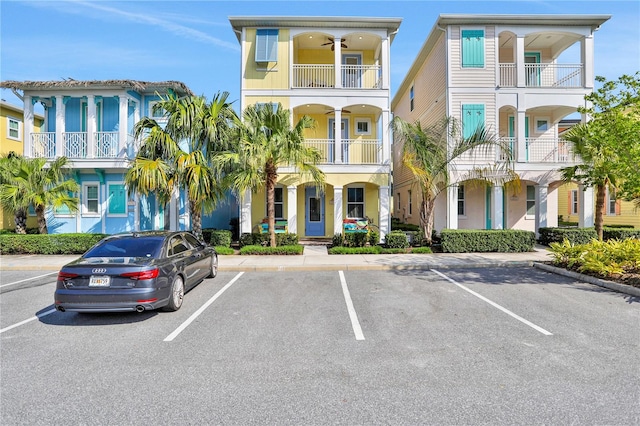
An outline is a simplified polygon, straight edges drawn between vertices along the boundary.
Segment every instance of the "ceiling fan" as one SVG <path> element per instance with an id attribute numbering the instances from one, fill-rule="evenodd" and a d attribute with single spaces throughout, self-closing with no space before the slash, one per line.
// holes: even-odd
<path id="1" fill-rule="evenodd" d="M 335 49 L 335 41 L 334 39 L 329 37 L 328 40 L 330 41 L 320 45 L 322 46 L 331 45 L 331 50 L 334 51 Z M 345 49 L 347 48 L 347 45 L 345 43 L 341 42 L 341 47 Z"/>

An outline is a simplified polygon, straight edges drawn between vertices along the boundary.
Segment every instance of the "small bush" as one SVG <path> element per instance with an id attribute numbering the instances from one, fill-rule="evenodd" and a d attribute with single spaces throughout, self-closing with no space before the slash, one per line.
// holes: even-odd
<path id="1" fill-rule="evenodd" d="M 603 239 L 604 241 L 615 239 L 620 240 L 624 240 L 633 238 L 640 239 L 640 229 L 635 229 L 624 226 L 618 226 L 614 227 L 603 227 Z"/>
<path id="2" fill-rule="evenodd" d="M 378 232 L 371 230 L 369 230 L 368 235 L 368 241 L 370 245 L 378 245 L 380 241 L 380 235 Z"/>
<path id="3" fill-rule="evenodd" d="M 232 232 L 228 230 L 203 229 L 202 232 L 204 241 L 210 245 L 215 246 L 219 246 L 230 247 L 232 239 Z"/>
<path id="4" fill-rule="evenodd" d="M 346 247 L 364 247 L 368 241 L 368 233 L 353 232 L 349 232 L 344 235 L 344 241 L 343 245 Z"/>
<path id="5" fill-rule="evenodd" d="M 594 228 L 567 228 L 545 227 L 540 227 L 539 232 L 540 236 L 538 240 L 540 244 L 549 246 L 552 242 L 562 243 L 566 238 L 570 243 L 577 244 L 584 244 L 589 242 L 593 239 L 598 237 Z"/>
<path id="6" fill-rule="evenodd" d="M 0 254 L 82 254 L 106 236 L 105 234 L 77 234 L 37 234 L 33 235 L 5 234 L 0 235 Z"/>
<path id="7" fill-rule="evenodd" d="M 270 238 L 269 234 L 255 233 L 244 233 L 240 238 L 240 247 L 255 245 L 261 245 L 265 246 L 269 245 Z M 282 246 L 297 245 L 299 241 L 297 234 L 293 233 L 277 233 L 276 236 L 276 246 Z"/>
<path id="8" fill-rule="evenodd" d="M 269 247 L 258 245 L 250 245 L 240 248 L 240 255 L 303 255 L 304 246 L 300 245 L 286 245 L 274 247 Z"/>
<path id="9" fill-rule="evenodd" d="M 405 248 L 409 247 L 409 243 L 407 237 L 403 231 L 392 231 L 386 235 L 385 239 L 385 243 L 386 247 L 391 248 Z"/>
<path id="10" fill-rule="evenodd" d="M 514 230 L 456 230 L 446 229 L 441 232 L 442 251 L 446 253 L 483 252 L 527 252 L 533 250 L 535 243 L 535 235 L 532 231 Z"/>
<path id="11" fill-rule="evenodd" d="M 382 247 L 375 245 L 377 246 L 361 247 L 348 247 L 338 246 L 330 248 L 328 251 L 329 254 L 337 254 L 335 255 L 344 254 L 380 254 L 382 251 Z"/>
<path id="12" fill-rule="evenodd" d="M 343 246 L 343 238 L 341 233 L 335 233 L 332 239 L 332 247 L 338 247 Z"/>

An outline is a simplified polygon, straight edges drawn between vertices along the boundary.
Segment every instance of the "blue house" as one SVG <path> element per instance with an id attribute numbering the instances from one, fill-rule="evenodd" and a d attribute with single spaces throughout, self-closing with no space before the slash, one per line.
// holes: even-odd
<path id="1" fill-rule="evenodd" d="M 124 175 L 141 142 L 134 138 L 134 125 L 144 116 L 152 117 L 161 123 L 164 119 L 161 114 L 154 116 L 153 106 L 160 96 L 171 91 L 179 96 L 192 95 L 191 89 L 179 81 L 151 82 L 128 80 L 80 81 L 70 79 L 61 81 L 4 81 L 0 86 L 12 89 L 24 101 L 24 156 L 50 158 L 65 156 L 72 161 L 72 176 L 80 186 L 80 208 L 76 213 L 63 209 L 48 211 L 47 220 L 50 233 L 105 233 L 110 234 L 129 231 L 167 229 L 176 230 L 190 229 L 188 204 L 184 195 L 176 191 L 169 203 L 161 206 L 153 196 L 129 196 L 124 183 Z M 214 213 L 203 217 L 203 226 L 228 230 L 230 218 L 238 216 L 237 203 L 231 198 Z M 39 129 L 34 125 L 35 109 L 44 109 L 44 125 Z"/>

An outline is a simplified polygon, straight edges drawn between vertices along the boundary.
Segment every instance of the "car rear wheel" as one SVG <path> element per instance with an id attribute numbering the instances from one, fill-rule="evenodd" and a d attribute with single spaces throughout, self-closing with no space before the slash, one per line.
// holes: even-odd
<path id="1" fill-rule="evenodd" d="M 171 288 L 171 292 L 168 304 L 164 308 L 164 310 L 169 311 L 175 311 L 179 310 L 182 304 L 184 295 L 184 284 L 183 280 L 180 276 L 176 276 L 172 284 Z"/>
<path id="2" fill-rule="evenodd" d="M 216 277 L 218 270 L 218 257 L 215 253 L 212 257 L 210 265 L 210 272 L 207 278 L 212 278 Z"/>

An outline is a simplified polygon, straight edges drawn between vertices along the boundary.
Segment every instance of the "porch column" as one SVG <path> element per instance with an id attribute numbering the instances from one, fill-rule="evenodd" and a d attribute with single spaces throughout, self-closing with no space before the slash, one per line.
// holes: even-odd
<path id="1" fill-rule="evenodd" d="M 334 164 L 341 164 L 343 161 L 342 157 L 341 120 L 341 109 L 336 109 L 334 112 L 335 117 L 334 120 L 334 150 L 335 148 L 334 157 Z"/>
<path id="2" fill-rule="evenodd" d="M 458 192 L 459 186 L 456 184 L 447 187 L 447 206 L 446 229 L 458 229 Z"/>
<path id="3" fill-rule="evenodd" d="M 56 109 L 55 110 L 55 138 L 54 138 L 57 149 L 61 156 L 67 155 L 66 150 L 65 131 L 66 133 L 66 122 L 65 118 L 66 112 L 66 102 L 70 99 L 58 94 L 55 98 Z"/>
<path id="4" fill-rule="evenodd" d="M 32 147 L 31 133 L 33 133 L 34 125 L 34 111 L 33 104 L 31 96 L 24 96 L 23 103 L 24 103 L 23 118 L 23 153 L 22 153 L 24 157 L 32 157 L 32 152 L 31 145 Z"/>
<path id="5" fill-rule="evenodd" d="M 250 190 L 247 190 L 241 198 L 239 215 L 240 221 L 240 233 L 251 233 L 252 229 L 251 207 L 252 199 L 252 195 Z"/>
<path id="6" fill-rule="evenodd" d="M 579 227 L 581 228 L 590 227 L 594 226 L 595 222 L 594 214 L 595 206 L 594 191 L 593 187 L 586 187 L 583 185 L 579 185 L 578 188 L 579 216 Z"/>
<path id="7" fill-rule="evenodd" d="M 134 197 L 134 203 L 135 201 L 134 210 L 134 231 L 140 231 L 140 198 L 139 194 L 135 194 Z"/>
<path id="8" fill-rule="evenodd" d="M 390 114 L 388 110 L 383 110 L 382 113 L 382 157 L 380 163 L 383 164 L 390 164 L 391 160 L 390 147 L 390 125 L 389 127 L 390 119 Z"/>
<path id="9" fill-rule="evenodd" d="M 523 163 L 527 162 L 527 153 L 526 130 L 525 131 L 526 123 L 526 110 L 522 111 L 518 110 L 517 113 L 516 139 L 517 153 L 517 163 Z"/>
<path id="10" fill-rule="evenodd" d="M 379 219 L 380 239 L 382 242 L 389 231 L 390 227 L 390 186 L 379 186 Z"/>
<path id="11" fill-rule="evenodd" d="M 119 97 L 119 116 L 118 133 L 118 137 L 117 146 L 115 152 L 117 157 L 126 157 L 127 148 L 126 144 L 127 140 L 128 107 L 129 103 L 126 96 L 123 95 Z"/>
<path id="12" fill-rule="evenodd" d="M 297 187 L 293 185 L 287 187 L 287 213 L 288 233 L 297 233 Z"/>
<path id="13" fill-rule="evenodd" d="M 504 201 L 503 192 L 504 190 L 502 186 L 492 186 L 491 207 L 491 219 L 492 229 L 503 229 L 504 217 Z"/>
<path id="14" fill-rule="evenodd" d="M 583 69 L 583 82 L 582 80 L 583 87 L 591 89 L 594 87 L 594 42 L 593 35 L 589 35 L 581 41 L 581 62 Z"/>
<path id="15" fill-rule="evenodd" d="M 333 205 L 334 211 L 334 234 L 342 234 L 343 230 L 343 194 L 343 188 L 336 186 L 334 189 L 334 201 Z"/>
<path id="16" fill-rule="evenodd" d="M 178 219 L 179 197 L 180 196 L 178 188 L 174 188 L 172 192 L 168 207 L 169 211 L 169 229 L 173 231 L 179 230 Z M 187 203 L 186 208 L 189 209 L 188 200 Z"/>
<path id="17" fill-rule="evenodd" d="M 537 239 L 539 236 L 539 228 L 548 226 L 548 207 L 547 203 L 548 193 L 548 185 L 543 185 L 539 184 L 535 186 L 535 234 Z"/>
<path id="18" fill-rule="evenodd" d="M 136 123 L 140 121 L 141 117 L 141 103 L 139 102 L 135 102 L 134 100 L 134 118 L 133 122 Z M 134 139 L 133 143 L 132 158 L 136 156 L 138 151 L 139 145 L 139 141 Z M 134 133 L 132 130 L 132 134 Z"/>
<path id="19" fill-rule="evenodd" d="M 389 74 L 390 66 L 390 52 L 389 54 L 390 47 L 389 38 L 387 37 L 382 40 L 381 57 L 380 65 L 382 81 L 382 89 L 389 89 L 390 85 L 390 78 Z"/>
<path id="20" fill-rule="evenodd" d="M 341 45 L 342 39 L 334 36 L 334 44 L 335 48 L 334 53 L 334 65 L 335 71 L 334 69 L 335 79 L 335 88 L 342 88 L 342 78 L 341 55 Z"/>
<path id="21" fill-rule="evenodd" d="M 95 95 L 87 95 L 87 121 L 86 132 L 88 152 L 87 158 L 94 158 L 96 149 L 95 144 L 96 120 L 96 112 Z"/>
<path id="22" fill-rule="evenodd" d="M 526 87 L 526 74 L 524 58 L 525 56 L 525 39 L 523 35 L 517 35 L 515 47 L 516 76 L 516 87 Z"/>

